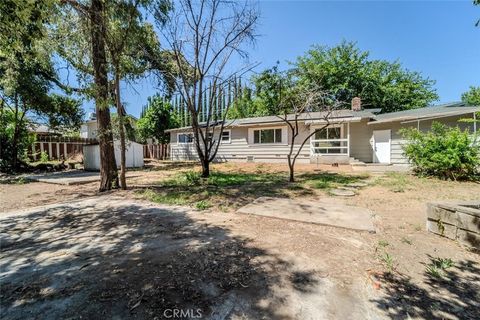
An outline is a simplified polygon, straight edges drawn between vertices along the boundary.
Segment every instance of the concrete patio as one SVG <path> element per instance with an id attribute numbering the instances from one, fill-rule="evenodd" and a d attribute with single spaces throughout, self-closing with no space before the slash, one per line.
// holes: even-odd
<path id="1" fill-rule="evenodd" d="M 239 209 L 238 213 L 250 214 L 274 218 L 298 221 L 342 228 L 361 231 L 375 232 L 375 228 L 372 218 L 373 214 L 370 210 L 359 207 L 345 205 L 342 201 L 337 198 L 325 198 L 313 201 L 309 200 L 282 198 L 278 198 L 260 197 L 254 202 Z"/>

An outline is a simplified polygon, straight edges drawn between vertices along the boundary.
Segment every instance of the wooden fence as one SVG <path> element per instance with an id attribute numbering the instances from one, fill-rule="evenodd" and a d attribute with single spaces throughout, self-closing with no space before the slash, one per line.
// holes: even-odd
<path id="1" fill-rule="evenodd" d="M 29 149 L 29 157 L 34 161 L 40 160 L 41 154 L 44 153 L 48 155 L 49 160 L 57 160 L 66 159 L 83 154 L 83 145 L 91 144 L 95 144 L 99 143 L 96 139 L 86 138 L 47 136 L 37 136 L 37 140 L 32 145 Z"/>
<path id="2" fill-rule="evenodd" d="M 161 160 L 165 160 L 170 158 L 170 145 L 168 144 L 146 144 L 148 145 L 144 145 L 143 150 L 144 158 L 148 158 Z"/>

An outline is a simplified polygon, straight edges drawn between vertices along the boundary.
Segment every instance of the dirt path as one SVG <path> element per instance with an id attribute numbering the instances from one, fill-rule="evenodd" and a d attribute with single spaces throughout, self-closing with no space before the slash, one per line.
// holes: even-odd
<path id="1" fill-rule="evenodd" d="M 351 231 L 316 225 L 227 212 L 199 211 L 184 207 L 172 207 L 144 202 L 132 191 L 118 191 L 100 195 L 96 193 L 96 183 L 80 186 L 59 186 L 36 183 L 21 185 L 0 185 L 1 209 L 1 317 L 9 319 L 25 319 L 34 314 L 41 318 L 167 318 L 172 309 L 199 311 L 212 319 L 392 319 L 480 319 L 480 256 L 461 247 L 454 242 L 425 232 L 425 205 L 428 201 L 455 199 L 479 199 L 480 184 L 428 180 L 401 176 L 400 182 L 395 179 L 374 183 L 344 202 L 373 210 L 378 234 Z M 176 172 L 168 168 L 139 172 L 131 183 L 152 183 Z M 426 270 L 435 258 L 450 258 L 454 264 L 441 278 L 432 277 Z M 64 204 L 21 210 L 17 209 L 59 202 Z M 262 170 L 279 170 L 272 166 L 262 166 Z"/>
<path id="2" fill-rule="evenodd" d="M 23 319 L 33 314 L 41 318 L 58 318 L 73 317 L 96 318 L 104 317 L 141 318 L 165 317 L 170 309 L 199 310 L 202 315 L 217 319 L 241 317 L 252 319 L 320 319 L 343 318 L 348 314 L 363 319 L 373 310 L 365 296 L 369 296 L 368 283 L 354 275 L 368 264 L 366 257 L 371 251 L 362 234 L 256 217 L 223 213 L 204 214 L 187 208 L 158 206 L 143 202 L 126 200 L 113 196 L 102 196 L 65 204 L 55 205 L 6 214 L 1 218 L 2 234 L 2 319 Z M 344 252 L 356 251 L 359 258 L 344 261 Z M 332 264 L 345 266 L 333 269 Z M 343 301 L 347 307 L 337 307 Z"/>

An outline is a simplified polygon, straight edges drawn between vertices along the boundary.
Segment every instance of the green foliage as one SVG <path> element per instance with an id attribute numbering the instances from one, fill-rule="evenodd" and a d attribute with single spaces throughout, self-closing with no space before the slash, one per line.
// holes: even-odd
<path id="1" fill-rule="evenodd" d="M 480 85 L 479 87 L 471 86 L 468 91 L 462 94 L 462 101 L 469 105 L 476 106 L 480 106 Z"/>
<path id="2" fill-rule="evenodd" d="M 165 101 L 160 95 L 156 95 L 148 98 L 148 104 L 142 117 L 138 120 L 137 125 L 138 131 L 141 139 L 145 140 L 152 137 L 161 143 L 168 143 L 170 139 L 170 135 L 165 130 L 178 127 L 179 123 L 178 115 L 174 112 L 170 103 Z"/>
<path id="3" fill-rule="evenodd" d="M 348 175 L 337 173 L 321 172 L 323 173 L 318 173 L 314 174 L 304 175 L 307 184 L 312 186 L 313 188 L 320 189 L 328 189 L 345 186 L 351 183 L 359 182 L 368 178 L 369 177 L 367 174 L 359 175 Z"/>
<path id="4" fill-rule="evenodd" d="M 5 108 L 0 108 L 0 172 L 10 172 L 15 171 L 12 161 L 14 157 L 19 155 L 23 156 L 34 141 L 35 139 L 34 135 L 30 134 L 27 128 L 27 122 L 24 117 L 17 115 L 16 117 L 14 112 Z M 14 141 L 15 130 L 17 130 L 16 144 Z"/>
<path id="5" fill-rule="evenodd" d="M 404 151 L 415 171 L 421 175 L 434 176 L 446 179 L 478 179 L 478 168 L 480 164 L 480 147 L 475 137 L 470 135 L 468 130 L 462 131 L 457 127 L 451 128 L 439 123 L 434 122 L 430 131 L 425 133 L 413 128 L 405 129 L 401 130 L 401 134 L 408 140 L 404 147 Z"/>
<path id="6" fill-rule="evenodd" d="M 195 204 L 195 208 L 199 210 L 206 210 L 212 206 L 209 201 L 204 200 L 200 200 Z"/>
<path id="7" fill-rule="evenodd" d="M 454 263 L 452 259 L 448 258 L 436 258 L 432 259 L 431 263 L 426 266 L 426 273 L 431 276 L 437 278 L 441 278 L 445 275 L 446 270 L 454 266 Z"/>
<path id="8" fill-rule="evenodd" d="M 47 153 L 44 151 L 43 150 L 40 154 L 40 162 L 45 163 L 47 163 L 49 161 L 49 157 Z"/>
<path id="9" fill-rule="evenodd" d="M 315 46 L 304 55 L 298 58 L 294 64 L 294 72 L 299 81 L 305 84 L 314 84 L 329 92 L 335 94 L 337 100 L 349 103 L 353 97 L 357 96 L 361 98 L 363 107 L 382 108 L 383 113 L 423 107 L 438 99 L 437 95 L 433 87 L 434 81 L 423 77 L 418 73 L 404 69 L 399 62 L 390 62 L 383 60 L 371 60 L 368 51 L 361 51 L 353 42 L 343 42 L 339 45 L 331 48 L 326 46 Z"/>
<path id="10" fill-rule="evenodd" d="M 134 117 L 129 115 L 125 115 L 123 119 L 125 131 L 126 139 L 130 141 L 138 142 L 142 140 L 139 135 L 137 128 L 137 121 Z M 113 135 L 115 139 L 120 139 L 119 120 L 118 113 L 112 113 L 111 117 L 112 129 Z"/>
<path id="11" fill-rule="evenodd" d="M 257 96 L 253 97 L 252 89 L 248 88 L 245 88 L 242 93 L 241 97 L 234 101 L 231 107 L 229 108 L 227 116 L 228 119 L 236 119 L 254 117 L 266 116 L 271 115 L 269 111 L 266 107 L 264 102 Z"/>
<path id="12" fill-rule="evenodd" d="M 55 13 L 55 1 L 51 0 L 41 1 L 28 1 L 6 0 L 0 2 L 0 59 L 0 103 L 2 122 L 1 134 L 2 146 L 2 170 L 16 170 L 25 145 L 29 138 L 26 129 L 32 118 L 47 124 L 53 129 L 64 130 L 70 128 L 79 128 L 83 115 L 79 102 L 70 97 L 53 93 L 53 89 L 59 83 L 53 60 L 53 51 L 47 27 Z"/>

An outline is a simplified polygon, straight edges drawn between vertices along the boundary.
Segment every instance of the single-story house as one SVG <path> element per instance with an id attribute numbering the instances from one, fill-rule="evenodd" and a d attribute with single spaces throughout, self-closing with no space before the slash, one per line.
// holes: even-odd
<path id="1" fill-rule="evenodd" d="M 480 107 L 471 106 L 458 102 L 403 111 L 379 114 L 380 110 L 368 109 L 362 110 L 358 101 L 349 109 L 336 111 L 329 116 L 329 125 L 326 129 L 316 132 L 304 146 L 297 160 L 298 163 L 376 163 L 406 165 L 408 163 L 402 149 L 403 139 L 399 132 L 400 128 L 414 127 L 423 131 L 430 130 L 433 120 L 452 126 L 458 126 L 462 129 L 468 128 L 473 133 L 477 131 L 477 123 L 458 122 L 464 118 L 476 118 L 475 112 L 480 112 Z M 226 120 L 222 137 L 213 138 L 220 141 L 216 161 L 270 162 L 271 163 L 286 162 L 290 147 L 289 128 L 281 119 L 275 116 Z M 197 159 L 191 126 L 168 130 L 170 134 L 171 159 L 180 161 Z M 295 144 L 295 152 L 306 137 L 323 126 L 325 114 L 314 112 L 302 114 L 299 118 L 300 132 Z M 217 127 L 215 135 L 220 131 Z"/>

